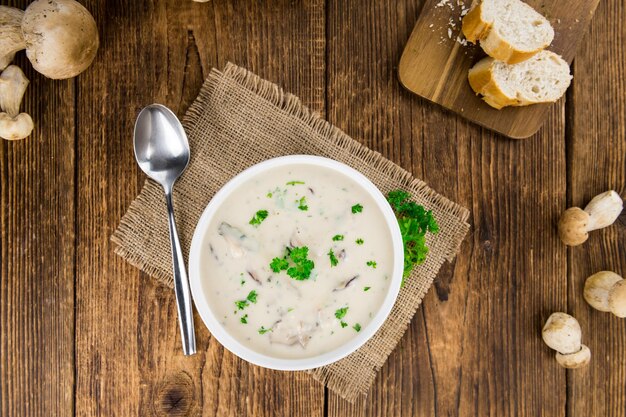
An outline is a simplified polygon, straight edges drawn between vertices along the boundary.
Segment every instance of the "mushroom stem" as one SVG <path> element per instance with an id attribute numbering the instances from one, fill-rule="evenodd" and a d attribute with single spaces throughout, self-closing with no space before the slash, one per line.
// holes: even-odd
<path id="1" fill-rule="evenodd" d="M 623 281 L 622 277 L 615 273 L 610 271 L 602 271 L 588 277 L 585 282 L 583 294 L 584 298 L 590 306 L 597 310 L 604 312 L 611 312 L 611 308 L 609 305 L 609 294 L 615 285 L 619 282 Z"/>
<path id="2" fill-rule="evenodd" d="M 0 115 L 0 137 L 9 140 L 15 140 L 22 139 L 30 135 L 34 127 L 34 124 L 31 117 L 25 113 L 19 113 L 19 109 L 23 96 L 28 85 L 29 81 L 20 68 L 14 65 L 9 65 L 0 75 Z"/>
<path id="3" fill-rule="evenodd" d="M 623 201 L 619 194 L 614 191 L 610 190 L 593 198 L 583 210 L 589 214 L 589 220 L 587 224 L 587 232 L 607 227 L 613 224 L 622 212 L 623 208 Z"/>
<path id="4" fill-rule="evenodd" d="M 16 8 L 5 6 L 0 6 L 0 70 L 5 69 L 11 62 L 18 51 L 26 48 L 26 44 L 22 34 L 21 25 L 24 11 Z"/>
<path id="5" fill-rule="evenodd" d="M 17 65 L 9 65 L 0 75 L 0 108 L 7 113 L 9 116 L 14 117 L 18 115 L 20 105 L 29 82 L 22 70 Z"/>

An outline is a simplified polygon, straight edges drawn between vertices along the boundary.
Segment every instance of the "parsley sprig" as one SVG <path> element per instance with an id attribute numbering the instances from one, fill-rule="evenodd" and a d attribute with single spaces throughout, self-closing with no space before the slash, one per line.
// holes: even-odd
<path id="1" fill-rule="evenodd" d="M 255 290 L 251 290 L 253 291 L 250 291 L 246 298 L 247 299 L 236 301 L 235 300 L 235 304 L 238 310 L 242 310 L 247 307 L 251 303 L 256 303 L 258 294 Z"/>
<path id="2" fill-rule="evenodd" d="M 336 318 L 340 320 L 344 318 L 348 311 L 349 307 L 347 306 L 336 310 L 335 315 Z"/>
<path id="3" fill-rule="evenodd" d="M 338 264 L 338 259 L 331 248 L 328 253 L 329 258 L 331 266 L 332 267 L 337 266 Z"/>
<path id="4" fill-rule="evenodd" d="M 300 281 L 309 279 L 311 275 L 311 272 L 315 266 L 314 262 L 308 258 L 308 246 L 301 247 L 287 248 L 285 256 L 282 258 L 275 257 L 270 264 L 270 268 L 276 273 L 284 271 L 292 278 Z"/>
<path id="5" fill-rule="evenodd" d="M 298 209 L 300 209 L 302 211 L 308 211 L 308 207 L 306 199 L 307 198 L 303 196 L 300 200 L 296 200 L 297 203 L 298 201 Z"/>
<path id="6" fill-rule="evenodd" d="M 405 278 L 409 275 L 415 265 L 419 265 L 423 263 L 427 255 L 429 250 L 426 244 L 425 234 L 428 232 L 435 234 L 439 232 L 439 227 L 431 211 L 427 211 L 424 207 L 409 200 L 410 196 L 407 192 L 400 190 L 388 192 L 387 199 L 395 212 L 402 236 L 404 245 L 404 266 L 403 283 Z"/>
<path id="7" fill-rule="evenodd" d="M 269 214 L 267 210 L 258 210 L 249 222 L 249 224 L 253 225 L 254 226 L 258 226 L 267 218 Z"/>

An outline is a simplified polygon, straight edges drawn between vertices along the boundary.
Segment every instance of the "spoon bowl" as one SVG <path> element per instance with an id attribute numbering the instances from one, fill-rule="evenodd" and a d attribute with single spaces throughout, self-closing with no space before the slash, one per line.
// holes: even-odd
<path id="1" fill-rule="evenodd" d="M 134 135 L 134 150 L 136 159 L 142 171 L 163 186 L 167 207 L 172 254 L 174 285 L 177 302 L 179 322 L 184 354 L 189 355 L 196 353 L 192 306 L 188 279 L 181 247 L 175 222 L 172 195 L 174 184 L 187 167 L 190 159 L 190 150 L 186 134 L 180 122 L 173 112 L 166 107 L 159 104 L 152 104 L 143 109 L 138 116 L 135 126 Z"/>
<path id="2" fill-rule="evenodd" d="M 153 104 L 144 108 L 138 116 L 135 126 L 134 150 L 136 159 L 142 171 L 154 180 L 162 185 L 166 183 L 173 185 L 186 168 L 190 159 L 190 150 L 187 137 L 178 119 L 172 111 L 160 104 Z"/>

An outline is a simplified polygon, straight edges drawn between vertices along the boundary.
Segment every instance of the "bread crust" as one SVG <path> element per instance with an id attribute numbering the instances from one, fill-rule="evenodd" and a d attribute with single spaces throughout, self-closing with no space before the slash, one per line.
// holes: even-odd
<path id="1" fill-rule="evenodd" d="M 493 74 L 495 58 L 487 57 L 478 62 L 475 66 L 471 68 L 468 74 L 469 83 L 474 92 L 478 95 L 482 95 L 483 100 L 490 106 L 499 110 L 504 107 L 511 106 L 519 107 L 542 103 L 552 103 L 558 101 L 558 99 L 553 100 L 537 101 L 526 98 L 518 92 L 515 97 L 508 96 L 499 86 Z"/>
<path id="2" fill-rule="evenodd" d="M 478 95 L 482 95 L 485 102 L 491 106 L 499 110 L 507 106 L 512 106 L 517 104 L 517 100 L 506 95 L 498 86 L 493 76 L 493 64 L 495 60 L 493 58 L 487 57 L 478 62 L 474 67 L 470 69 L 468 76 L 469 83 L 474 92 Z"/>
<path id="3" fill-rule="evenodd" d="M 511 64 L 522 62 L 530 58 L 550 45 L 546 44 L 532 51 L 526 51 L 518 50 L 500 36 L 496 30 L 493 30 L 493 23 L 483 19 L 482 12 L 482 8 L 484 3 L 481 1 L 471 9 L 464 18 L 462 22 L 462 31 L 467 40 L 475 44 L 479 41 L 482 48 L 488 55 L 498 60 Z"/>

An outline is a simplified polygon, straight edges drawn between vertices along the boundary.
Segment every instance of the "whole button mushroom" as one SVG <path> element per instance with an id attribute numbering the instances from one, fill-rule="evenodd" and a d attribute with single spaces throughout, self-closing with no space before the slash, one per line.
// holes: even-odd
<path id="1" fill-rule="evenodd" d="M 565 313 L 560 312 L 556 312 L 549 317 L 544 326 L 542 332 L 542 337 L 545 343 L 551 348 L 557 351 L 556 358 L 557 362 L 562 366 L 569 369 L 575 369 L 589 364 L 591 354 L 589 348 L 581 343 L 581 329 L 577 320 L 573 317 Z"/>
<path id="2" fill-rule="evenodd" d="M 17 51 L 24 49 L 35 70 L 52 79 L 62 79 L 74 77 L 83 71 L 92 63 L 99 46 L 99 39 L 96 24 L 88 10 L 75 0 L 36 0 L 29 5 L 25 11 L 12 7 L 0 6 L 0 70 L 5 68 L 13 59 Z"/>
<path id="3" fill-rule="evenodd" d="M 623 210 L 623 201 L 619 194 L 611 190 L 594 197 L 583 210 L 577 207 L 570 208 L 563 213 L 559 221 L 558 226 L 559 235 L 564 244 L 570 246 L 576 246 L 585 242 L 588 238 L 588 232 L 607 227 L 613 224 Z"/>
<path id="4" fill-rule="evenodd" d="M 64 79 L 74 77 L 83 71 L 92 63 L 99 46 L 99 38 L 96 24 L 91 14 L 79 2 L 72 0 L 36 0 L 27 7 L 24 13 L 21 26 L 26 46 L 26 54 L 35 69 L 42 74 L 53 79 Z"/>
<path id="5" fill-rule="evenodd" d="M 583 295 L 588 304 L 599 311 L 610 312 L 616 316 L 622 318 L 626 318 L 626 281 L 619 275 L 610 271 L 601 271 L 586 279 Z"/>

